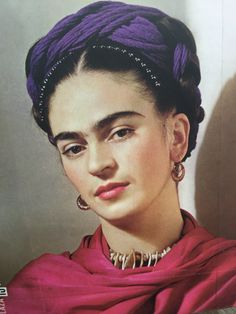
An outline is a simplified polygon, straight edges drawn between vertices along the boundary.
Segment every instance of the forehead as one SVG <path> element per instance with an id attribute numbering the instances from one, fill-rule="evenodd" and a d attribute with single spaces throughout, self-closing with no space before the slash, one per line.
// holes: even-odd
<path id="1" fill-rule="evenodd" d="M 75 131 L 79 130 L 84 132 L 98 121 L 115 112 L 126 111 L 136 111 L 143 115 L 148 111 L 154 113 L 154 101 L 151 96 L 143 93 L 141 83 L 137 82 L 132 73 L 115 73 L 94 71 L 88 72 L 80 71 L 80 72 L 66 79 L 59 84 L 50 100 L 49 108 L 49 120 L 53 134 L 66 131 Z"/>

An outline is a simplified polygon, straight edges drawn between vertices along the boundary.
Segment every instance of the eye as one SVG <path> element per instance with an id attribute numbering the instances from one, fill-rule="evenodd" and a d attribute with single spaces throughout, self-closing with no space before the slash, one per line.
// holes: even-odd
<path id="1" fill-rule="evenodd" d="M 62 154 L 66 156 L 71 158 L 79 156 L 86 148 L 86 146 L 77 144 L 76 145 L 66 146 L 63 150 Z"/>
<path id="2" fill-rule="evenodd" d="M 120 129 L 113 133 L 110 138 L 112 140 L 120 140 L 125 139 L 131 136 L 134 130 L 130 128 L 124 128 Z"/>

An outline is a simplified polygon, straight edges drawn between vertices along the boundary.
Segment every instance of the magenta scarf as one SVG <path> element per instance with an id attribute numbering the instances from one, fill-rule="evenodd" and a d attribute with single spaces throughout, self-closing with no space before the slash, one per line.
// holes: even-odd
<path id="1" fill-rule="evenodd" d="M 200 312 L 205 310 L 236 306 L 236 242 L 214 237 L 201 227 L 197 223 L 191 215 L 184 211 L 183 216 L 185 221 L 182 238 L 163 259 L 159 261 L 155 267 L 145 267 L 134 269 L 121 270 L 114 267 L 108 258 L 108 246 L 100 227 L 96 231 L 93 236 L 88 236 L 84 238 L 79 248 L 72 255 L 67 252 L 60 255 L 46 254 L 31 262 L 17 274 L 8 287 L 9 296 L 6 300 L 7 314 L 36 314 L 53 313 L 57 314 L 74 313 L 117 313 L 121 314 L 178 313 L 183 314 Z"/>

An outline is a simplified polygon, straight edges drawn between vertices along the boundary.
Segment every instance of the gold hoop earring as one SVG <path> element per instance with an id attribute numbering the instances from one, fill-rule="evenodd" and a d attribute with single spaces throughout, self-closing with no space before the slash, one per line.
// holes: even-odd
<path id="1" fill-rule="evenodd" d="M 178 162 L 174 164 L 174 168 L 173 168 L 171 173 L 172 177 L 175 182 L 179 182 L 182 181 L 185 175 L 185 169 L 184 165 L 180 162 Z"/>
<path id="2" fill-rule="evenodd" d="M 82 198 L 80 193 L 79 196 L 77 198 L 76 203 L 79 209 L 83 210 L 87 210 L 91 208 L 89 206 Z"/>

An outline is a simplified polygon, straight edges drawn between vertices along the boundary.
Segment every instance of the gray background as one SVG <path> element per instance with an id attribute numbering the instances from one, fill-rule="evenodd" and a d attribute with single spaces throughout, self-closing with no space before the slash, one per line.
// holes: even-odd
<path id="1" fill-rule="evenodd" d="M 31 103 L 25 87 L 24 62 L 28 49 L 36 40 L 47 32 L 60 18 L 77 10 L 92 1 L 66 0 L 9 0 L 0 2 L 1 62 L 0 101 L 0 130 L 1 134 L 0 155 L 1 160 L 0 181 L 0 283 L 4 284 L 27 262 L 45 252 L 59 253 L 68 250 L 72 251 L 77 248 L 83 235 L 93 232 L 98 222 L 92 212 L 80 212 L 75 205 L 77 193 L 67 181 L 62 169 L 56 150 L 49 144 L 45 135 L 35 125 L 30 113 Z M 236 91 L 235 70 L 236 62 L 235 35 L 236 23 L 232 13 L 236 8 L 234 0 L 193 0 L 183 1 L 159 0 L 157 1 L 146 1 L 145 5 L 157 6 L 172 15 L 185 21 L 193 31 L 199 48 L 203 79 L 201 85 L 204 103 L 207 115 L 199 133 L 198 148 L 186 165 L 187 175 L 180 189 L 181 206 L 192 212 L 203 224 L 216 234 L 236 238 L 235 225 L 235 193 L 236 172 L 235 168 L 236 146 L 235 107 Z M 126 1 L 143 5 L 144 1 Z"/>

